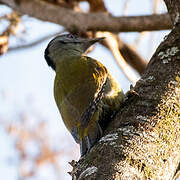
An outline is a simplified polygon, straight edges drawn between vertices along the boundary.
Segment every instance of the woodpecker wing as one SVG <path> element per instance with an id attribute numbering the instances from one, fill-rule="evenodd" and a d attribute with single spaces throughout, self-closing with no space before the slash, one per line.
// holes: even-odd
<path id="1" fill-rule="evenodd" d="M 99 62 L 89 57 L 74 57 L 68 60 L 67 59 L 56 67 L 56 76 L 54 90 L 55 99 L 58 107 L 60 111 L 65 124 L 73 136 L 75 140 L 79 143 L 81 137 L 84 136 L 84 130 L 88 127 L 92 120 L 92 116 L 93 116 L 97 108 L 99 102 L 103 95 L 103 86 L 105 85 L 107 78 L 107 71 L 105 67 Z M 93 121 L 98 121 L 98 114 L 97 117 L 93 117 Z"/>

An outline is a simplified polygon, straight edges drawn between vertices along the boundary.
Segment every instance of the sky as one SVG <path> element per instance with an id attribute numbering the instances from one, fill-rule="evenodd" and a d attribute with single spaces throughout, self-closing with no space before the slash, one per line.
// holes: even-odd
<path id="1" fill-rule="evenodd" d="M 70 180 L 72 178 L 65 172 L 70 171 L 70 167 L 67 162 L 71 161 L 72 159 L 79 160 L 79 147 L 75 143 L 73 139 L 65 127 L 62 121 L 54 100 L 53 93 L 53 83 L 55 74 L 50 67 L 48 67 L 44 58 L 44 51 L 50 39 L 33 47 L 9 52 L 0 57 L 0 118 L 10 122 L 11 124 L 15 123 L 19 115 L 24 111 L 28 115 L 33 123 L 36 123 L 37 115 L 42 119 L 48 123 L 48 130 L 53 144 L 59 143 L 59 137 L 66 137 L 68 141 L 59 144 L 60 148 L 65 148 L 70 146 L 66 145 L 69 143 L 71 147 L 68 151 L 75 151 L 72 156 L 61 157 L 60 161 L 63 167 L 60 176 L 61 177 L 66 180 Z M 5 177 L 6 180 L 18 180 L 18 173 L 17 168 L 19 155 L 14 149 L 14 139 L 8 135 L 6 133 L 4 129 L 0 127 L 0 140 L 1 144 L 0 163 L 0 167 L 1 177 Z M 13 46 L 33 41 L 40 37 L 59 32 L 63 29 L 61 26 L 46 22 L 42 22 L 24 15 L 22 23 L 26 30 L 25 34 L 21 34 L 16 38 L 10 38 L 10 45 Z M 118 81 L 125 93 L 129 89 L 130 83 L 121 71 L 117 66 L 108 50 L 97 44 L 93 52 L 92 52 L 87 55 L 101 61 Z M 154 32 L 150 36 L 148 32 L 144 33 L 142 39 L 137 47 L 137 51 L 141 54 L 144 59 L 149 59 L 168 31 L 163 31 L 159 32 Z M 127 9 L 124 13 L 127 15 L 136 15 L 151 14 L 152 10 L 152 5 L 150 0 L 141 1 L 135 0 L 131 0 Z M 122 15 L 123 9 L 122 3 L 126 1 L 124 0 L 120 3 L 115 0 L 111 0 L 111 4 L 108 0 L 105 0 L 106 5 L 112 14 L 116 16 Z M 54 179 L 51 168 L 44 166 L 34 179 Z M 133 44 L 138 39 L 139 35 L 138 33 L 121 33 L 120 36 L 126 43 Z M 0 15 L 10 10 L 4 6 L 0 6 Z M 161 4 L 158 8 L 161 13 L 165 11 L 165 6 Z M 88 9 L 87 3 L 82 3 L 81 5 L 84 9 Z M 0 32 L 3 26 L 7 26 L 5 22 L 0 23 Z M 31 145 L 32 151 L 35 151 L 33 145 Z M 13 163 L 8 163 L 12 160 L 13 158 Z"/>

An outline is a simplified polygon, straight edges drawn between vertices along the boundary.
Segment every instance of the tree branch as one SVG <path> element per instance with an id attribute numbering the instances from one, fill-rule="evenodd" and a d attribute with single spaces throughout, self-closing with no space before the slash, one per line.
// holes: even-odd
<path id="1" fill-rule="evenodd" d="M 0 0 L 0 2 L 5 4 L 9 6 L 15 10 L 23 14 L 27 14 L 33 17 L 37 18 L 41 20 L 53 22 L 59 24 L 63 26 L 68 30 L 73 31 L 71 30 L 76 30 L 84 32 L 87 31 L 99 31 L 122 32 L 129 32 L 138 31 L 136 32 L 147 31 L 162 30 L 171 28 L 172 26 L 170 19 L 168 14 L 155 15 L 143 16 L 115 17 L 110 15 L 106 13 L 101 13 L 99 12 L 95 13 L 91 13 L 75 12 L 74 10 L 63 8 L 59 6 L 45 2 L 46 1 L 38 0 Z M 63 15 L 66 14 L 66 16 Z"/>
<path id="2" fill-rule="evenodd" d="M 119 50 L 124 58 L 128 64 L 134 68 L 141 76 L 142 74 L 145 70 L 146 66 L 147 66 L 148 62 L 143 59 L 136 51 L 124 42 L 119 38 L 118 37 L 119 49 Z"/>
<path id="3" fill-rule="evenodd" d="M 113 55 L 116 62 L 120 68 L 124 73 L 129 80 L 135 84 L 135 83 L 138 79 L 138 77 L 136 75 L 129 66 L 124 59 L 119 50 L 119 46 L 117 38 L 117 36 L 111 33 L 107 32 L 97 32 L 97 37 L 106 37 L 104 41 L 106 41 L 103 43 L 105 43 L 108 48 L 109 48 L 112 53 L 112 55 Z"/>
<path id="4" fill-rule="evenodd" d="M 117 50 L 122 56 L 125 61 L 131 66 L 141 75 L 144 71 L 146 67 L 147 63 L 147 61 L 146 61 L 139 56 L 132 48 L 125 43 L 118 37 L 117 33 L 111 33 L 112 35 L 118 43 L 118 46 L 119 50 Z M 102 0 L 96 0 L 98 1 L 90 0 L 86 0 L 89 2 L 90 6 L 90 12 L 108 12 L 104 4 L 104 1 Z M 101 41 L 100 43 L 108 49 L 113 53 L 108 46 L 109 45 L 105 42 L 107 41 Z M 80 1 L 82 0 L 77 0 Z M 117 64 L 119 64 L 118 62 Z"/>
<path id="5" fill-rule="evenodd" d="M 143 72 L 144 72 L 148 62 L 143 59 L 140 55 L 127 44 L 121 40 L 118 36 L 119 35 L 113 34 L 114 38 L 115 36 L 118 44 L 119 49 L 119 53 L 122 55 L 124 60 L 133 68 L 134 68 L 141 76 Z M 100 42 L 103 46 L 107 48 L 112 52 L 109 48 L 106 42 L 105 41 L 101 41 L 103 42 Z"/>

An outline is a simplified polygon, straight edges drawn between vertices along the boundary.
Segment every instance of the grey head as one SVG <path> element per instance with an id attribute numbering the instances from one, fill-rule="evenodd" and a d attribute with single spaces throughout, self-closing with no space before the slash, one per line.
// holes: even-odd
<path id="1" fill-rule="evenodd" d="M 95 43 L 105 38 L 103 37 L 99 38 L 95 38 L 89 39 L 81 38 L 77 36 L 70 34 L 65 34 L 57 36 L 55 38 L 50 41 L 46 49 L 45 48 L 45 52 L 44 56 L 48 65 L 53 69 L 55 70 L 56 68 L 56 62 L 69 56 L 80 56 L 84 53 L 85 53 L 88 48 Z"/>

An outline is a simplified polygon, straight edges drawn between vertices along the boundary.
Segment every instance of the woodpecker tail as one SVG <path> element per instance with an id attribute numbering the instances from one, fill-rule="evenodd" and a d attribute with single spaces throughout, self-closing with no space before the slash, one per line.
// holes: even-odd
<path id="1" fill-rule="evenodd" d="M 90 151 L 90 150 L 94 145 L 102 136 L 102 130 L 99 124 L 98 123 L 97 121 L 95 124 L 87 129 L 87 134 L 88 135 L 84 136 L 83 137 L 80 141 L 80 148 L 81 156 L 85 155 L 86 153 Z"/>

